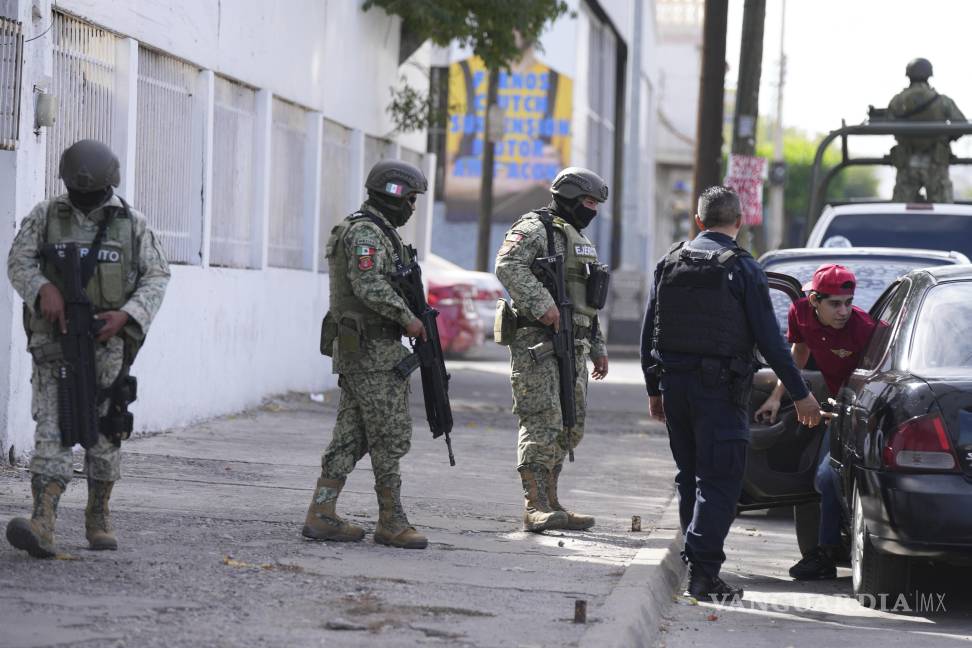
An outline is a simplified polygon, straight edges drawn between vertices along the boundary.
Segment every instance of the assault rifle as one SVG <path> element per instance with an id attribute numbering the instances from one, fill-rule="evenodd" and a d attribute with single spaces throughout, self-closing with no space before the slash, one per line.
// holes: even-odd
<path id="1" fill-rule="evenodd" d="M 94 309 L 83 288 L 93 271 L 96 258 L 82 260 L 81 250 L 76 243 L 47 244 L 42 251 L 47 261 L 56 267 L 64 282 L 64 301 L 67 333 L 59 336 L 63 359 L 57 370 L 59 427 L 63 446 L 70 447 L 79 442 L 86 449 L 93 447 L 99 439 L 98 414 L 98 388 L 95 361 L 95 337 L 105 322 L 94 319 Z M 97 249 L 88 249 L 87 255 L 97 255 Z"/>
<path id="2" fill-rule="evenodd" d="M 422 322 L 428 339 L 416 338 L 412 343 L 413 353 L 398 364 L 394 370 L 404 379 L 416 369 L 420 368 L 427 419 L 434 439 L 444 435 L 451 467 L 455 465 L 450 436 L 453 425 L 453 417 L 448 392 L 449 375 L 446 370 L 437 324 L 438 311 L 427 303 L 420 267 L 417 262 L 414 248 L 410 248 L 412 261 L 407 266 L 399 262 L 397 270 L 389 275 L 391 283 L 405 300 L 411 311 Z"/>
<path id="3" fill-rule="evenodd" d="M 537 257 L 530 268 L 539 275 L 541 282 L 554 299 L 560 314 L 559 331 L 549 326 L 550 340 L 529 349 L 533 362 L 539 362 L 553 354 L 556 359 L 559 375 L 559 393 L 561 410 L 564 428 L 569 429 L 576 425 L 575 387 L 577 378 L 573 315 L 574 307 L 567 294 L 564 258 L 563 254 L 550 254 L 548 257 Z M 573 461 L 573 451 L 570 449 L 570 460 Z"/>

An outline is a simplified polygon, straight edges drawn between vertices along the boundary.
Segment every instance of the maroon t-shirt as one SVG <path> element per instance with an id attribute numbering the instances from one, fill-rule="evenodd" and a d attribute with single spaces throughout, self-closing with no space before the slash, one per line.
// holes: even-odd
<path id="1" fill-rule="evenodd" d="M 817 318 L 807 298 L 802 298 L 790 306 L 788 317 L 788 331 L 787 338 L 790 343 L 803 343 L 807 345 L 825 381 L 832 396 L 836 396 L 840 387 L 858 365 L 860 358 L 878 325 L 864 310 L 853 306 L 851 316 L 844 328 L 836 329 L 822 324 Z"/>

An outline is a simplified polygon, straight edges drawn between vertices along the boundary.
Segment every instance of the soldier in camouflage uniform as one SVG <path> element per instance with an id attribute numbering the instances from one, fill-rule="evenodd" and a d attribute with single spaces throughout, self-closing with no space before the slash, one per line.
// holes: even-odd
<path id="1" fill-rule="evenodd" d="M 332 229 L 326 248 L 330 286 L 330 310 L 325 319 L 321 351 L 333 358 L 333 372 L 339 374 L 340 401 L 331 443 L 323 454 L 321 475 L 317 483 L 301 534 L 316 540 L 360 541 L 365 530 L 338 517 L 335 504 L 349 474 L 365 453 L 370 455 L 379 507 L 379 518 L 374 535 L 375 542 L 396 547 L 421 549 L 427 547 L 427 539 L 411 526 L 401 505 L 399 460 L 409 451 L 412 429 L 408 403 L 408 381 L 394 372 L 392 368 L 411 353 L 401 342 L 403 334 L 413 338 L 426 336 L 424 328 L 386 277 L 396 269 L 396 262 L 411 263 L 408 251 L 395 229 L 404 225 L 412 215 L 417 196 L 427 190 L 427 179 L 417 167 L 399 160 L 384 160 L 372 167 L 365 184 L 369 196 L 358 212 L 353 213 Z"/>
<path id="2" fill-rule="evenodd" d="M 923 186 L 929 202 L 953 202 L 953 190 L 949 175 L 951 152 L 948 137 L 932 137 L 896 136 L 897 144 L 891 151 L 891 160 L 897 170 L 893 201 L 906 202 L 919 200 L 919 190 Z M 906 68 L 906 74 L 912 83 L 889 102 L 888 113 L 895 119 L 919 121 L 939 121 L 962 122 L 966 118 L 949 97 L 940 94 L 928 84 L 928 79 L 933 73 L 931 63 L 926 59 L 918 58 L 911 61 Z"/>
<path id="3" fill-rule="evenodd" d="M 586 285 L 591 266 L 597 264 L 596 248 L 581 232 L 596 215 L 598 205 L 607 199 L 608 187 L 598 175 L 586 169 L 570 166 L 559 173 L 551 185 L 552 199 L 548 206 L 526 214 L 513 224 L 497 254 L 494 272 L 511 295 L 516 316 L 516 330 L 510 345 L 514 410 L 519 420 L 517 463 L 525 498 L 524 528 L 530 531 L 563 528 L 581 530 L 594 526 L 594 517 L 564 510 L 559 501 L 558 482 L 565 458 L 579 444 L 584 432 L 588 376 L 587 357 L 592 357 L 594 379 L 602 379 L 609 371 L 606 344 L 596 322 L 597 309 L 586 302 Z M 575 309 L 574 317 L 577 378 L 575 388 L 577 425 L 570 429 L 564 429 L 559 396 L 559 371 L 553 355 L 535 363 L 528 349 L 549 339 L 548 327 L 559 327 L 560 314 L 552 296 L 531 269 L 534 259 L 548 255 L 548 234 L 543 219 L 551 219 L 557 254 L 564 254 L 568 293 Z"/>
<path id="4" fill-rule="evenodd" d="M 39 203 L 24 220 L 8 254 L 8 278 L 24 302 L 30 350 L 33 357 L 32 392 L 32 414 L 36 423 L 35 448 L 30 464 L 34 505 L 32 519 L 15 518 L 6 526 L 9 543 L 35 557 L 54 557 L 54 528 L 58 501 L 73 473 L 72 447 L 63 447 L 59 427 L 57 370 L 62 359 L 58 337 L 66 331 L 64 302 L 60 287 L 63 281 L 53 264 L 42 261 L 41 250 L 45 244 L 73 242 L 92 247 L 100 223 L 109 219 L 98 255 L 97 269 L 85 290 L 104 324 L 97 336 L 95 362 L 99 389 L 107 389 L 133 359 L 161 305 L 170 274 L 161 246 L 141 213 L 128 207 L 112 190 L 120 181 L 118 158 L 104 144 L 93 140 L 81 140 L 64 151 L 58 169 L 68 193 Z M 101 434 L 97 443 L 86 451 L 85 461 L 88 489 L 84 528 L 91 550 L 116 550 L 117 541 L 109 516 L 108 504 L 114 483 L 120 476 L 120 446 Z M 106 415 L 110 400 L 101 404 L 100 415 Z"/>

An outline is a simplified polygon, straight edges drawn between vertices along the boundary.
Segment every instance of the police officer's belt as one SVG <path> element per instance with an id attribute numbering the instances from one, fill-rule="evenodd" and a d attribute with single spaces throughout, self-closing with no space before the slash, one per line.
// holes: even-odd
<path id="1" fill-rule="evenodd" d="M 516 323 L 518 328 L 523 327 L 547 328 L 547 326 L 537 320 L 526 317 L 522 315 L 517 315 Z M 574 338 L 580 340 L 585 339 L 589 337 L 591 329 L 590 327 L 574 327 Z"/>

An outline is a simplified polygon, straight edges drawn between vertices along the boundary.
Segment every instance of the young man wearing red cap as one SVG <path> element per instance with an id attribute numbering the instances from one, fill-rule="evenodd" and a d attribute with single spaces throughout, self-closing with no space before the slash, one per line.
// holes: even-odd
<path id="1" fill-rule="evenodd" d="M 876 322 L 863 310 L 852 305 L 856 284 L 855 276 L 848 268 L 834 264 L 825 264 L 816 269 L 811 282 L 803 288 L 810 294 L 791 305 L 788 316 L 788 341 L 792 343 L 792 355 L 796 365 L 802 369 L 812 355 L 832 396 L 836 396 L 839 389 L 856 367 L 877 326 Z M 814 486 L 821 496 L 821 515 L 817 546 L 788 571 L 796 580 L 836 579 L 836 560 L 840 547 L 840 531 L 841 511 L 835 474 L 830 466 L 829 434 L 825 432 Z M 758 420 L 776 421 L 784 388 L 781 382 L 754 415 Z"/>

